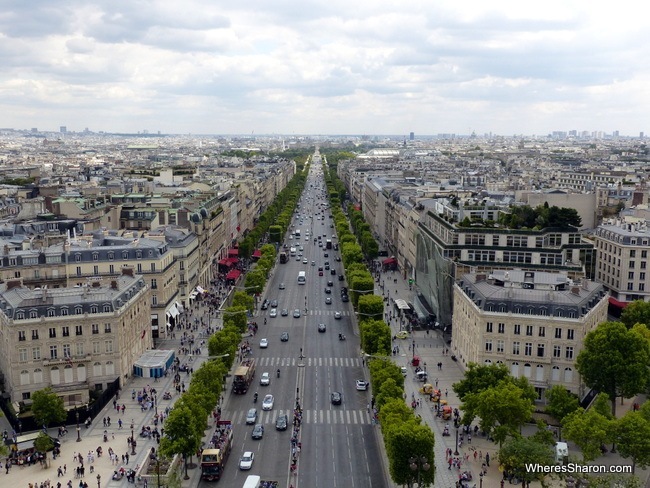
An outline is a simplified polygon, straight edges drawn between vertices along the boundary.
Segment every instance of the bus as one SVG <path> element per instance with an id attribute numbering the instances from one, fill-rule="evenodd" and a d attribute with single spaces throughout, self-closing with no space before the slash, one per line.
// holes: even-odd
<path id="1" fill-rule="evenodd" d="M 298 275 L 298 283 L 299 285 L 303 285 L 306 284 L 306 272 L 304 271 L 300 271 Z"/>
<path id="2" fill-rule="evenodd" d="M 288 261 L 288 257 L 286 252 L 284 251 L 283 250 L 280 254 L 280 263 L 283 264 L 287 263 Z"/>

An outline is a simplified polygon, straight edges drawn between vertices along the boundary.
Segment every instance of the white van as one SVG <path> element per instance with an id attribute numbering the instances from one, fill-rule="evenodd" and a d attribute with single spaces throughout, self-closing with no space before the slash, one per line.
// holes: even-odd
<path id="1" fill-rule="evenodd" d="M 256 475 L 249 475 L 246 480 L 243 486 L 243 488 L 258 488 L 261 478 L 260 476 Z"/>

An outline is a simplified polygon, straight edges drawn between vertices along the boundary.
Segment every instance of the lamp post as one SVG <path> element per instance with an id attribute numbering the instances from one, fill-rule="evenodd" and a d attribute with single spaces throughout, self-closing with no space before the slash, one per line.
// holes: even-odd
<path id="1" fill-rule="evenodd" d="M 157 404 L 157 393 L 153 395 L 153 399 L 155 410 L 155 415 L 156 419 L 158 417 Z"/>
<path id="2" fill-rule="evenodd" d="M 80 432 L 79 415 L 78 409 L 76 405 L 75 404 L 75 409 L 76 425 L 77 437 L 76 442 L 81 442 Z"/>
<path id="3" fill-rule="evenodd" d="M 479 488 L 483 488 L 483 478 L 484 474 L 481 470 L 480 477 L 480 479 Z"/>
<path id="4" fill-rule="evenodd" d="M 132 450 L 131 451 L 131 455 L 135 455 L 137 454 L 135 450 L 136 442 L 134 436 L 134 425 L 132 422 L 131 427 L 131 446 Z"/>
<path id="5" fill-rule="evenodd" d="M 99 474 L 97 474 L 97 484 L 98 488 L 101 488 L 101 475 Z"/>
<path id="6" fill-rule="evenodd" d="M 414 473 L 417 472 L 417 483 L 419 488 L 421 486 L 420 481 L 420 476 L 422 471 L 428 472 L 431 467 L 426 456 L 411 456 L 409 459 L 409 466 Z"/>
<path id="7" fill-rule="evenodd" d="M 455 448 L 454 455 L 457 456 L 459 455 L 458 446 L 458 434 L 459 428 L 458 430 L 458 425 L 455 421 L 456 432 L 455 439 L 456 437 L 455 444 Z"/>

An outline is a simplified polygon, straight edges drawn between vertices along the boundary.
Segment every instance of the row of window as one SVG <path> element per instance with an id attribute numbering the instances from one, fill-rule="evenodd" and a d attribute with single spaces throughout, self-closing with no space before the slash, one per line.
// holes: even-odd
<path id="1" fill-rule="evenodd" d="M 574 346 L 566 346 L 554 345 L 552 354 L 555 359 L 563 358 L 562 351 L 564 348 L 564 360 L 574 360 Z M 493 350 L 493 340 L 487 339 L 485 342 L 485 352 L 490 353 L 495 352 L 501 354 L 505 352 L 505 340 L 496 340 L 496 348 Z M 542 343 L 537 343 L 535 349 L 536 357 L 544 358 L 546 353 L 546 344 Z M 523 355 L 526 356 L 533 356 L 534 346 L 532 342 L 524 342 Z M 521 342 L 517 341 L 512 341 L 512 355 L 520 355 L 522 350 Z"/>
<path id="2" fill-rule="evenodd" d="M 558 233 L 535 237 L 535 248 L 561 247 L 562 243 L 562 238 L 563 234 Z M 506 235 L 506 247 L 519 247 L 528 248 L 530 236 L 510 235 Z M 485 234 L 468 234 L 465 234 L 465 245 L 486 245 L 487 238 Z M 577 233 L 568 234 L 568 244 L 579 244 L 581 241 L 581 236 Z M 501 235 L 493 234 L 491 237 L 491 246 L 501 246 Z"/>
<path id="3" fill-rule="evenodd" d="M 60 327 L 61 337 L 70 337 L 72 328 L 69 326 L 64 326 Z M 75 325 L 74 330 L 75 336 L 83 336 L 84 325 Z M 49 338 L 57 338 L 58 328 L 54 327 L 50 327 L 48 330 Z M 31 329 L 31 340 L 39 340 L 40 338 L 39 334 L 40 330 L 38 329 Z M 100 324 L 91 324 L 91 334 L 100 334 Z M 27 331 L 23 330 L 18 332 L 18 341 L 26 341 Z M 112 327 L 111 323 L 105 323 L 103 329 L 104 333 L 112 333 Z"/>
<path id="4" fill-rule="evenodd" d="M 83 277 L 83 267 L 77 265 L 75 273 L 79 277 Z M 140 274 L 144 272 L 143 265 L 139 262 L 136 266 L 136 272 Z M 100 271 L 99 266 L 95 265 L 93 267 L 93 275 L 100 275 Z M 109 267 L 109 274 L 116 274 L 115 267 L 112 263 Z M 150 265 L 150 272 L 156 272 L 156 263 L 151 262 Z"/>
<path id="5" fill-rule="evenodd" d="M 563 329 L 557 326 L 554 330 L 554 338 L 559 339 L 563 338 Z M 533 336 L 534 332 L 534 325 L 525 325 L 525 336 Z M 537 326 L 537 333 L 538 337 L 546 337 L 546 326 Z M 566 329 L 566 339 L 570 340 L 574 340 L 575 334 L 575 329 Z M 506 330 L 506 326 L 505 323 L 498 323 L 496 329 L 497 333 L 505 334 Z M 521 335 L 522 327 L 520 324 L 513 324 L 513 335 Z M 486 322 L 486 333 L 492 333 L 495 331 L 494 322 Z"/>
<path id="6" fill-rule="evenodd" d="M 535 366 L 535 373 L 534 381 L 545 381 L 545 366 L 540 364 Z M 561 380 L 561 369 L 557 366 L 553 366 L 551 369 L 551 381 L 558 382 Z M 564 368 L 564 373 L 562 381 L 565 383 L 571 383 L 573 380 L 573 369 L 569 367 Z M 525 363 L 523 366 L 523 376 L 532 380 L 532 367 L 530 363 Z M 518 362 L 513 362 L 511 365 L 511 374 L 515 377 L 520 377 L 520 372 L 519 370 L 520 366 Z M 486 359 L 485 364 L 492 364 L 492 360 Z M 504 361 L 496 361 L 497 364 L 502 364 Z"/>
<path id="7" fill-rule="evenodd" d="M 31 310 L 28 312 L 24 310 L 18 310 L 16 313 L 15 320 L 23 320 L 28 317 L 31 319 L 35 319 L 39 317 L 38 310 Z M 81 315 L 84 313 L 82 305 L 77 305 L 72 311 L 72 315 Z M 95 314 L 100 313 L 100 306 L 95 304 L 91 305 L 89 310 L 91 314 Z M 57 309 L 53 308 L 48 308 L 46 312 L 46 317 L 57 317 L 56 313 Z M 109 304 L 105 304 L 101 307 L 102 313 L 108 313 L 112 312 L 112 306 Z M 70 311 L 67 307 L 59 307 L 60 316 L 68 316 Z"/>
<path id="8" fill-rule="evenodd" d="M 83 255 L 80 253 L 75 253 L 74 256 L 75 262 L 81 262 Z M 129 260 L 129 251 L 122 251 L 121 256 L 123 260 Z M 92 252 L 92 261 L 99 261 L 100 254 L 97 252 Z M 137 259 L 143 259 L 143 250 L 137 250 L 135 254 Z M 107 258 L 111 261 L 115 259 L 115 253 L 111 251 L 107 253 Z M 148 258 L 154 258 L 154 251 L 151 249 L 147 251 Z"/>
<path id="9" fill-rule="evenodd" d="M 74 357 L 85 357 L 85 343 L 76 343 L 73 345 L 69 344 L 57 345 L 49 345 L 49 360 L 55 360 L 60 358 L 67 359 L 73 358 L 72 349 L 74 345 Z M 30 348 L 19 348 L 19 362 L 26 362 L 30 360 L 42 360 L 41 346 L 37 346 Z M 93 341 L 91 345 L 92 347 L 92 354 L 114 353 L 114 340 L 106 340 L 104 341 Z M 60 356 L 59 352 L 63 353 Z"/>

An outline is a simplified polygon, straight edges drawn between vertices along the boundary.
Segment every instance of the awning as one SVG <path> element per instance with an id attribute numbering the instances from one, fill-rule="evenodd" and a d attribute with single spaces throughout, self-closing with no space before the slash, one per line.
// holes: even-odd
<path id="1" fill-rule="evenodd" d="M 390 257 L 388 258 L 383 260 L 382 263 L 384 265 L 390 265 L 395 264 L 397 263 L 397 259 L 394 257 Z"/>
<path id="2" fill-rule="evenodd" d="M 224 259 L 220 259 L 218 262 L 219 265 L 229 266 L 230 264 L 230 260 L 227 258 L 222 258 Z"/>
<path id="3" fill-rule="evenodd" d="M 180 313 L 175 304 L 167 311 L 166 315 L 170 316 L 175 319 Z"/>
<path id="4" fill-rule="evenodd" d="M 193 291 L 189 296 L 188 298 L 191 300 L 193 300 L 198 296 L 198 292 L 197 291 Z"/>
<path id="5" fill-rule="evenodd" d="M 258 249 L 254 251 L 252 255 L 253 258 L 260 258 L 262 255 L 261 250 Z"/>
<path id="6" fill-rule="evenodd" d="M 615 298 L 610 296 L 608 299 L 610 304 L 619 308 L 624 308 L 628 306 L 629 304 L 628 302 L 624 302 L 620 301 Z"/>
<path id="7" fill-rule="evenodd" d="M 229 280 L 235 280 L 241 275 L 241 271 L 234 269 L 232 270 L 230 270 L 226 276 L 226 279 Z"/>
<path id="8" fill-rule="evenodd" d="M 197 284 L 196 289 L 197 292 L 202 294 L 205 293 L 205 289 L 203 289 L 200 285 L 199 287 Z"/>
<path id="9" fill-rule="evenodd" d="M 231 256 L 238 256 L 238 249 L 231 249 L 228 251 L 228 255 Z"/>
<path id="10" fill-rule="evenodd" d="M 395 305 L 398 309 L 403 310 L 409 310 L 410 308 L 409 304 L 404 300 L 402 299 L 395 299 Z"/>
<path id="11" fill-rule="evenodd" d="M 238 263 L 239 261 L 239 259 L 237 258 L 229 258 L 228 257 L 229 265 L 232 266 Z"/>

